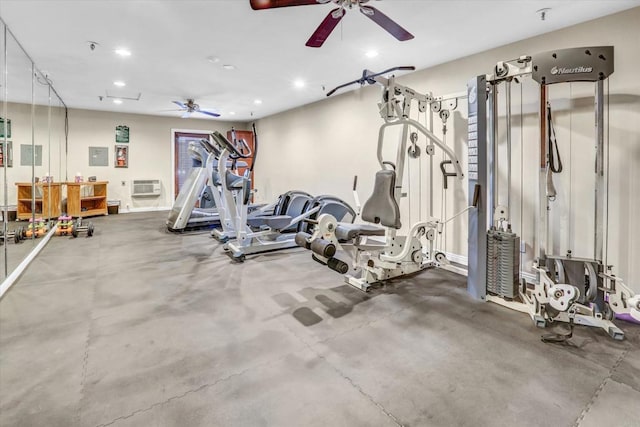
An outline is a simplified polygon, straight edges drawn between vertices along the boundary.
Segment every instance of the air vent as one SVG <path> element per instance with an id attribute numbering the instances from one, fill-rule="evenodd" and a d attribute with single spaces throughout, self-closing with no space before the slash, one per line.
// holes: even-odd
<path id="1" fill-rule="evenodd" d="M 161 195 L 161 180 L 133 180 L 132 191 L 132 197 L 157 197 Z"/>

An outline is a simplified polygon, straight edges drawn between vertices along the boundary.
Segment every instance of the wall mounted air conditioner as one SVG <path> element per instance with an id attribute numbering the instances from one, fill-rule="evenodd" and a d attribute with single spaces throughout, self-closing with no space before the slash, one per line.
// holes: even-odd
<path id="1" fill-rule="evenodd" d="M 161 195 L 161 180 L 132 180 L 132 197 L 157 197 Z"/>

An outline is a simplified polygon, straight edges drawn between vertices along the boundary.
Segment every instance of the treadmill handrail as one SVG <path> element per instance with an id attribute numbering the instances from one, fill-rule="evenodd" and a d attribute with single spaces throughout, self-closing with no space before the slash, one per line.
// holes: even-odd
<path id="1" fill-rule="evenodd" d="M 239 140 L 240 144 L 247 150 L 246 154 L 243 153 L 232 143 L 223 135 L 219 131 L 214 131 L 211 135 L 220 145 L 229 151 L 231 157 L 236 158 L 249 158 L 253 155 L 251 149 L 247 143 L 243 138 Z"/>

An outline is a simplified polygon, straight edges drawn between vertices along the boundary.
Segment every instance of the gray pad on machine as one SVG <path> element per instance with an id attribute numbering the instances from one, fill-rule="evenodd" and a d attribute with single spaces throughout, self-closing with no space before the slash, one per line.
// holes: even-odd
<path id="1" fill-rule="evenodd" d="M 396 175 L 394 170 L 380 170 L 376 174 L 373 194 L 365 203 L 362 209 L 361 216 L 363 220 L 373 223 L 380 224 L 397 229 L 401 229 L 400 210 L 394 196 Z"/>
<path id="2" fill-rule="evenodd" d="M 347 241 L 355 239 L 358 236 L 385 236 L 385 229 L 381 227 L 374 226 L 365 224 L 361 224 L 339 223 L 336 228 L 335 233 L 336 237 L 341 241 Z"/>
<path id="3" fill-rule="evenodd" d="M 235 174 L 227 170 L 226 175 L 227 189 L 231 191 L 234 190 L 239 190 L 243 188 L 244 182 L 243 184 L 244 177 Z"/>
<path id="4" fill-rule="evenodd" d="M 267 216 L 250 218 L 246 219 L 248 224 L 253 227 L 260 227 L 265 225 L 274 230 L 280 230 L 288 226 L 293 218 L 291 216 L 283 215 L 276 216 Z"/>

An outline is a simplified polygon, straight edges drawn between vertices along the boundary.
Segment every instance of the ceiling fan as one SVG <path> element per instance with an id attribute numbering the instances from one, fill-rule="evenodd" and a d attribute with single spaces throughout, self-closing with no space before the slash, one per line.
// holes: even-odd
<path id="1" fill-rule="evenodd" d="M 380 26 L 393 36 L 400 41 L 406 41 L 414 38 L 414 36 L 394 21 L 374 7 L 365 5 L 370 0 L 250 0 L 252 9 L 258 10 L 294 6 L 322 4 L 333 2 L 339 6 L 331 11 L 315 31 L 306 43 L 306 46 L 318 48 L 322 46 L 332 32 L 345 14 L 347 8 L 359 7 L 360 12 Z"/>
<path id="2" fill-rule="evenodd" d="M 184 111 L 184 114 L 180 117 L 185 118 L 190 117 L 192 113 L 199 113 L 207 115 L 214 117 L 218 117 L 221 115 L 214 112 L 209 111 L 200 109 L 199 105 L 195 103 L 193 99 L 187 99 L 185 103 L 178 101 L 171 101 L 181 109 L 175 111 Z"/>

